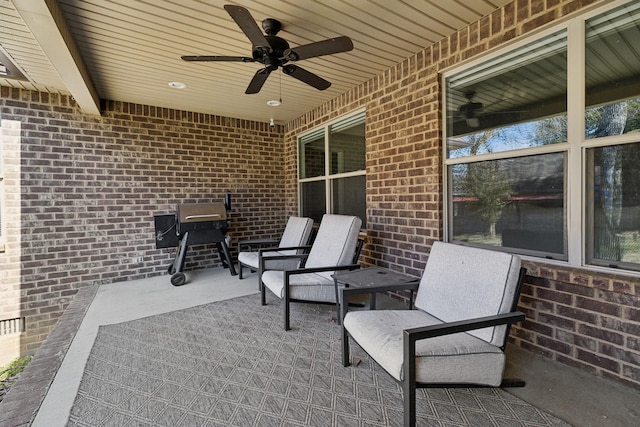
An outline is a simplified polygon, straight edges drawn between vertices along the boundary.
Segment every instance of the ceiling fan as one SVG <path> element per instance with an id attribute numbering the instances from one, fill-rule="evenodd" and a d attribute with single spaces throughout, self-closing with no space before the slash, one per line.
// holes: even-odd
<path id="1" fill-rule="evenodd" d="M 472 90 L 468 90 L 463 94 L 468 101 L 457 109 L 457 117 L 464 118 L 467 128 L 479 128 L 481 124 L 480 121 L 482 117 L 484 127 L 489 123 L 492 123 L 496 126 L 519 122 L 521 118 L 520 113 L 526 112 L 526 110 L 513 110 L 489 111 L 483 110 L 483 103 L 472 101 L 476 94 L 476 92 Z M 494 103 L 492 110 L 495 110 L 498 103 Z"/>
<path id="2" fill-rule="evenodd" d="M 467 99 L 467 103 L 460 106 L 458 110 L 461 115 L 463 116 L 468 127 L 472 128 L 476 128 L 480 126 L 479 118 L 476 113 L 483 108 L 483 104 L 478 102 L 473 102 L 472 100 L 475 95 L 475 91 L 468 91 L 464 94 Z"/>
<path id="3" fill-rule="evenodd" d="M 252 43 L 252 57 L 236 56 L 180 56 L 184 61 L 215 61 L 238 62 L 259 62 L 265 67 L 257 71 L 246 89 L 245 94 L 254 94 L 259 92 L 266 81 L 271 72 L 281 67 L 284 73 L 301 81 L 319 90 L 324 90 L 330 87 L 331 83 L 317 75 L 298 66 L 290 63 L 305 59 L 349 51 L 353 49 L 353 43 L 349 37 L 342 36 L 291 48 L 286 40 L 276 35 L 283 27 L 277 19 L 267 18 L 262 21 L 262 27 L 266 35 L 262 33 L 249 11 L 244 7 L 233 5 L 224 5 L 225 9 Z"/>

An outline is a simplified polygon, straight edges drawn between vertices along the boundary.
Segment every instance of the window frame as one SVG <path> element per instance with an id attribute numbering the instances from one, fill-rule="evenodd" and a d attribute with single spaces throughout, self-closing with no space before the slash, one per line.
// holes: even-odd
<path id="1" fill-rule="evenodd" d="M 3 121 L 0 115 L 0 253 L 6 252 L 5 251 L 7 237 L 6 224 L 6 206 L 5 199 L 6 201 L 5 186 L 5 175 L 6 171 L 5 164 L 5 140 L 3 124 Z"/>
<path id="2" fill-rule="evenodd" d="M 495 160 L 555 152 L 567 152 L 566 181 L 566 226 L 567 260 L 550 259 L 521 253 L 523 259 L 579 268 L 600 272 L 640 277 L 640 271 L 621 268 L 614 268 L 588 263 L 587 252 L 590 239 L 589 233 L 587 197 L 587 151 L 593 148 L 632 143 L 640 143 L 638 133 L 615 135 L 592 139 L 587 139 L 585 134 L 586 62 L 586 23 L 589 19 L 629 3 L 629 0 L 618 0 L 609 4 L 596 7 L 586 12 L 540 30 L 533 34 L 500 47 L 481 57 L 459 63 L 441 72 L 442 91 L 441 95 L 442 109 L 441 114 L 443 129 L 447 129 L 447 78 L 459 73 L 466 69 L 485 63 L 559 31 L 565 30 L 567 39 L 567 75 L 572 77 L 567 79 L 567 141 L 547 146 L 533 147 L 465 157 L 447 158 L 447 133 L 443 131 L 442 136 L 443 180 L 443 234 L 445 242 L 450 240 L 452 221 L 450 205 L 451 190 L 450 167 L 455 164 L 465 164 L 487 160 Z M 508 248 L 490 246 L 493 249 L 508 252 Z"/>
<path id="3" fill-rule="evenodd" d="M 360 115 L 366 129 L 366 112 L 365 108 L 360 108 L 321 125 L 301 134 L 296 138 L 297 158 L 298 214 L 303 216 L 303 202 L 302 187 L 303 183 L 324 181 L 325 185 L 325 213 L 334 213 L 334 207 L 332 203 L 333 195 L 333 184 L 336 180 L 359 176 L 366 176 L 366 142 L 365 140 L 364 161 L 364 169 L 346 172 L 331 173 L 331 162 L 330 139 L 332 127 L 345 123 L 353 122 L 358 125 Z M 301 148 L 303 140 L 315 134 L 319 134 L 322 133 L 324 138 L 324 174 L 308 178 L 301 178 L 301 157 L 302 155 Z M 363 224 L 366 224 L 366 218 L 363 218 Z M 366 185 L 365 187 L 365 201 L 366 199 Z M 365 203 L 365 213 L 366 211 L 366 201 Z"/>

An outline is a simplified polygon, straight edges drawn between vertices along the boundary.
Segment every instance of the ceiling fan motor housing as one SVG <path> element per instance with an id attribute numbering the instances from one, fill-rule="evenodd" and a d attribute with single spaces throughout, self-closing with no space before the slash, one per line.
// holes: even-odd
<path id="1" fill-rule="evenodd" d="M 267 18 L 262 21 L 262 27 L 263 29 L 267 35 L 275 36 L 282 28 L 282 26 L 281 22 L 275 19 L 271 18 Z"/>
<path id="2" fill-rule="evenodd" d="M 255 60 L 265 65 L 265 67 L 272 71 L 276 69 L 287 62 L 287 60 L 284 56 L 284 52 L 290 48 L 288 42 L 282 38 L 276 35 L 282 28 L 281 22 L 272 18 L 267 18 L 262 21 L 262 27 L 265 33 L 265 39 L 269 42 L 270 51 L 265 49 L 261 46 L 253 46 L 252 55 Z"/>
<path id="3" fill-rule="evenodd" d="M 268 66 L 273 65 L 276 69 L 278 65 L 282 65 L 288 61 L 284 54 L 284 53 L 290 47 L 287 41 L 280 37 L 273 35 L 267 35 L 265 36 L 271 48 L 271 53 L 255 45 L 252 54 L 255 60 Z"/>

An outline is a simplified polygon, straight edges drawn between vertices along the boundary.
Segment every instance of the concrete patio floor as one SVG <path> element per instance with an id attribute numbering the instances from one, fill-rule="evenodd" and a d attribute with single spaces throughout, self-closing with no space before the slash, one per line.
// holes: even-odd
<path id="1" fill-rule="evenodd" d="M 44 396 L 40 406 L 36 401 L 30 416 L 33 426 L 40 427 L 63 426 L 66 422 L 80 383 L 85 365 L 100 325 L 112 324 L 250 294 L 257 292 L 256 274 L 249 274 L 242 280 L 230 275 L 227 269 L 218 268 L 191 272 L 188 283 L 180 287 L 171 286 L 169 275 L 99 286 L 87 301 L 88 307 L 84 307 L 79 315 L 79 325 L 72 335 L 72 340 L 52 381 L 47 382 L 46 390 L 31 390 Z M 527 387 L 506 389 L 511 393 L 541 409 L 575 426 L 588 427 L 612 426 L 620 427 L 640 425 L 640 392 L 561 364 L 544 359 L 514 346 L 508 346 L 508 364 L 505 377 L 525 379 Z M 15 384 L 19 390 L 12 396 L 9 392 L 7 405 L 0 407 L 0 413 L 3 409 L 16 411 L 20 404 L 14 400 L 30 387 L 30 378 L 38 376 L 25 372 L 26 376 Z M 26 425 L 19 416 L 13 418 L 0 416 L 0 426 Z M 37 354 L 34 362 L 47 356 Z M 392 305 L 396 302 L 388 299 L 385 304 Z"/>

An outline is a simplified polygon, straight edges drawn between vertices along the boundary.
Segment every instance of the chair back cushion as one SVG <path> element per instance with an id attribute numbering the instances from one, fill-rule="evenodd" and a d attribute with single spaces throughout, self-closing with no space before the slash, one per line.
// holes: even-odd
<path id="1" fill-rule="evenodd" d="M 352 263 L 356 248 L 359 234 L 362 223 L 361 219 L 355 216 L 351 216 L 330 214 L 324 214 L 322 220 L 305 265 L 306 268 L 347 265 Z M 330 279 L 334 271 L 326 271 L 318 274 Z"/>
<path id="2" fill-rule="evenodd" d="M 432 247 L 416 298 L 415 306 L 444 322 L 449 322 L 510 312 L 518 286 L 521 261 L 518 256 L 501 252 L 441 242 L 435 242 Z M 507 326 L 500 326 L 470 331 L 469 333 L 496 346 L 504 346 Z"/>
<path id="3" fill-rule="evenodd" d="M 279 247 L 292 247 L 305 245 L 308 243 L 311 233 L 313 225 L 313 220 L 310 218 L 292 216 L 289 219 L 284 230 L 279 243 Z"/>

